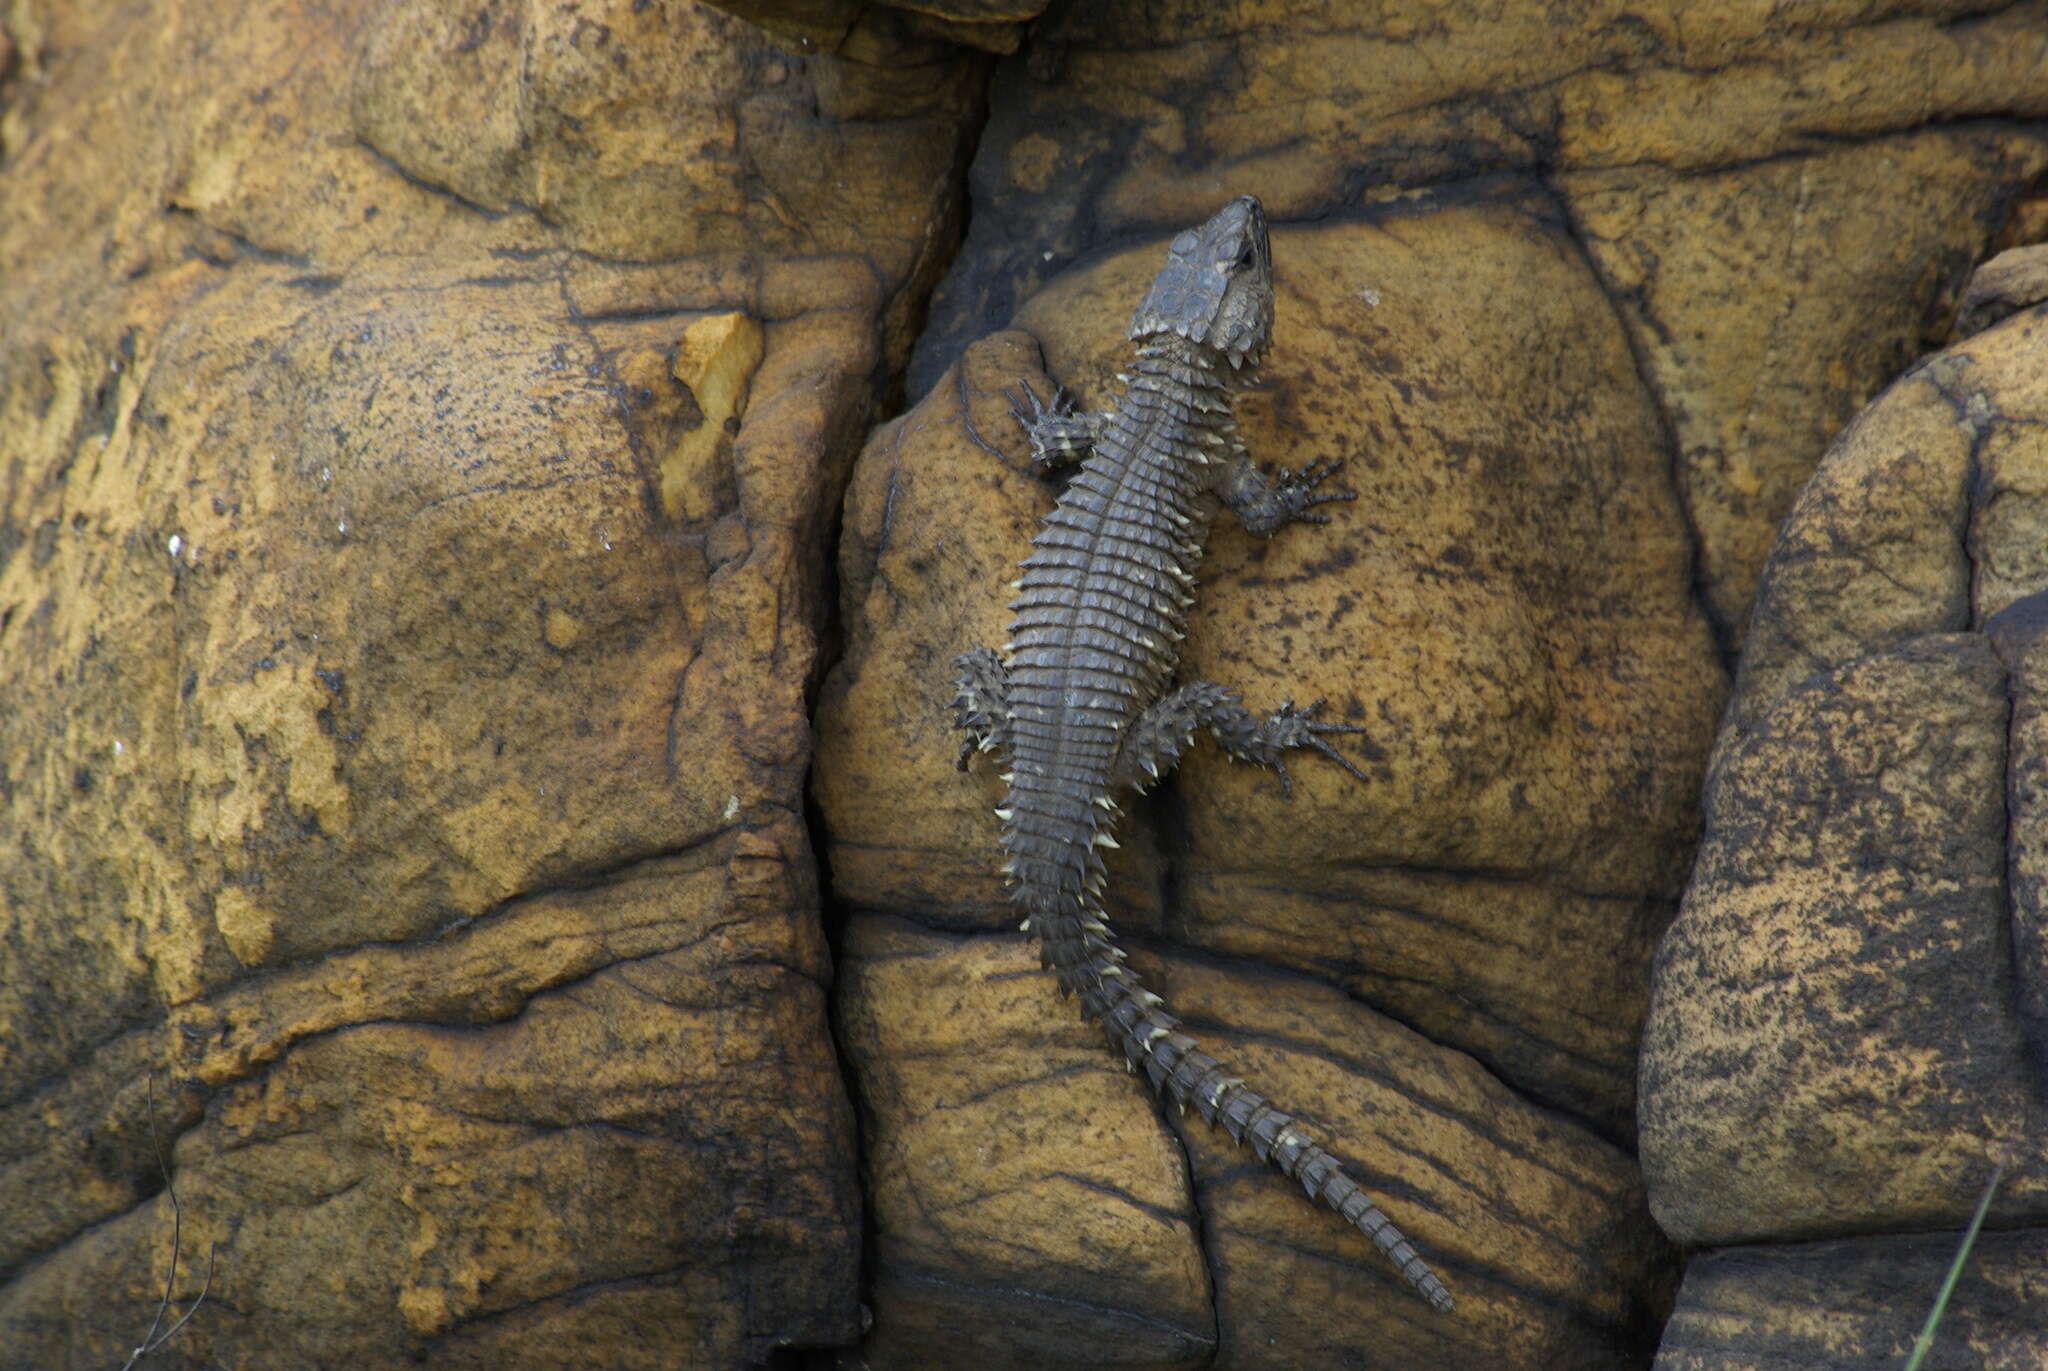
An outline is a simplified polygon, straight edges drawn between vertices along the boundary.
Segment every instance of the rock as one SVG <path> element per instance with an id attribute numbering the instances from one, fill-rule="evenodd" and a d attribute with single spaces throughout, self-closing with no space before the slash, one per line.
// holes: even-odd
<path id="1" fill-rule="evenodd" d="M 1681 913 L 1661 948 L 1643 1052 L 1642 1150 L 1652 1209 L 1674 1239 L 1719 1250 L 1693 1263 L 1660 1367 L 1811 1365 L 1798 1348 L 1824 1347 L 1830 1362 L 1865 1364 L 1892 1358 L 1914 1332 L 1993 1166 L 2008 1168 L 1989 1213 L 1992 1229 L 2038 1226 L 2048 1202 L 2042 1086 L 2048 1065 L 2048 917 L 2043 916 L 2043 632 L 2048 622 L 2048 379 L 2048 326 L 2029 314 L 1970 337 L 1904 375 L 1843 432 L 1794 508 L 1766 569 L 1747 656 L 1708 780 L 1706 834 Z M 1960 1364 L 2020 1364 L 2031 1358 L 2040 1316 L 2029 1280 L 2033 1240 L 2020 1231 L 1987 1247 L 1983 1273 L 1951 1307 Z"/>
<path id="2" fill-rule="evenodd" d="M 1971 277 L 1958 310 L 1953 334 L 1962 339 L 1989 327 L 2019 311 L 2048 300 L 2048 243 L 2038 243 L 2001 252 L 1976 270 Z"/>
<path id="3" fill-rule="evenodd" d="M 0 1361 L 117 1366 L 147 1328 L 173 1255 L 173 1215 L 151 1139 L 161 1140 L 183 1208 L 177 1295 L 190 1300 L 218 1243 L 210 1301 L 151 1362 L 196 1365 L 726 1366 L 858 1336 L 860 1227 L 851 1115 L 826 1022 L 830 969 L 803 806 L 828 533 L 849 462 L 954 222 L 966 60 L 923 68 L 927 99 L 880 122 L 837 115 L 883 78 L 827 57 L 796 64 L 737 21 L 690 5 L 464 10 L 395 1 L 374 7 L 111 14 L 64 6 L 9 29 L 24 48 L 6 92 L 0 299 L 0 699 L 0 1278 Z"/>
<path id="4" fill-rule="evenodd" d="M 1729 1249 L 1695 1257 L 1689 1264 L 1678 1310 L 1667 1327 L 1654 1371 L 1776 1371 L 1819 1366 L 1905 1364 L 1955 1255 L 1957 1235 L 1944 1233 Z M 2022 1367 L 2039 1363 L 2044 1354 L 2044 1305 L 2037 1278 L 2047 1251 L 2039 1231 L 1981 1233 L 1942 1320 L 1925 1366 L 1941 1368 Z"/>
<path id="5" fill-rule="evenodd" d="M 1024 26 L 1045 8 L 1045 0 L 920 0 L 919 4 L 899 6 L 865 0 L 710 0 L 718 6 L 759 26 L 802 51 L 824 51 L 862 63 L 896 66 L 931 60 L 931 44 L 956 44 L 997 53 L 1014 53 L 1020 45 Z"/>
<path id="6" fill-rule="evenodd" d="M 1508 182 L 1485 198 L 1431 199 L 1273 236 L 1280 291 L 1274 352 L 1240 410 L 1253 452 L 1279 466 L 1340 457 L 1359 502 L 1261 545 L 1223 520 L 1213 538 L 1184 658 L 1186 675 L 1241 686 L 1255 708 L 1327 696 L 1331 717 L 1364 723 L 1365 787 L 1313 760 L 1296 764 L 1292 807 L 1271 777 L 1197 753 L 1121 837 L 1108 903 L 1122 930 L 1257 967 L 1209 993 L 1201 1030 L 1228 1047 L 1241 1028 L 1247 1078 L 1324 1119 L 1374 1176 L 1407 1157 L 1391 1195 L 1422 1198 L 1418 1240 L 1445 1248 L 1475 1312 L 1440 1326 L 1370 1251 L 1346 1246 L 1298 1196 L 1257 1187 L 1265 1169 L 1191 1139 L 1215 1313 L 1198 1317 L 1168 1230 L 1183 1221 L 1169 1166 L 1147 1181 L 1146 1218 L 1101 1239 L 1078 1268 L 1041 1251 L 1086 1189 L 1120 1215 L 1137 1183 L 1094 1170 L 1157 1148 L 1151 1118 L 1089 1108 L 1089 1130 L 1024 1128 L 1060 1104 L 993 1099 L 1043 1072 L 1042 1028 L 1011 1021 L 1032 1003 L 1074 1033 L 1045 976 L 1001 982 L 1000 1008 L 963 1009 L 961 976 L 1016 941 L 996 873 L 993 767 L 955 774 L 949 659 L 977 643 L 1001 643 L 1009 581 L 1051 493 L 1033 477 L 1008 396 L 1062 381 L 1095 408 L 1128 350 L 1123 323 L 1160 257 L 1157 243 L 1106 258 L 1049 286 L 1008 330 L 975 344 L 923 403 L 873 436 L 850 487 L 840 563 L 847 650 L 820 697 L 817 791 L 839 901 L 948 932 L 874 971 L 856 970 L 841 1017 L 869 1132 L 877 1233 L 875 1354 L 890 1364 L 949 1359 L 948 1332 L 999 1322 L 1033 1329 L 1028 1355 L 1070 1365 L 1104 1342 L 1174 1365 L 1216 1338 L 1230 1364 L 1322 1364 L 1377 1340 L 1388 1365 L 1511 1344 L 1539 1364 L 1626 1364 L 1652 1337 L 1667 1258 L 1633 1200 L 1625 1140 L 1649 949 L 1670 908 L 1696 821 L 1692 789 L 1723 692 L 1717 653 L 1688 587 L 1686 539 L 1626 341 L 1588 266 L 1542 198 Z M 1468 1153 L 1431 1104 L 1453 1079 L 1470 1109 L 1545 1120 L 1540 1178 L 1476 1142 Z M 1029 1141 L 1003 1164 L 1031 1176 L 972 1202 L 987 1137 Z M 1326 1057 L 1297 1071 L 1271 1056 L 1251 1024 L 1287 1014 L 1286 1041 Z M 1390 1150 L 1344 1100 L 1376 1098 L 1373 1118 L 1428 1118 Z M 1531 1249 L 1481 1216 L 1549 1214 L 1566 1209 Z M 990 1091 L 987 1115 L 971 1126 L 931 1101 Z M 858 913 L 847 946 L 855 962 L 877 953 Z M 1349 1052 L 1328 1038 L 1355 1014 L 1363 1026 Z M 1345 999 L 1344 990 L 1424 1034 L 1421 1040 Z M 1558 1191 L 1558 1166 L 1593 1172 Z"/>
<path id="7" fill-rule="evenodd" d="M 886 916 L 856 916 L 847 934 L 839 1025 L 860 1086 L 876 1246 L 875 1333 L 862 1351 L 875 1365 L 1417 1366 L 1499 1357 L 1508 1365 L 1640 1366 L 1670 1293 L 1644 1273 L 1668 1269 L 1660 1241 L 1643 1218 L 1634 1164 L 1626 1154 L 1520 1098 L 1475 1064 L 1312 981 L 1179 955 L 1138 955 L 1136 963 L 1232 1065 L 1303 1112 L 1312 1130 L 1355 1157 L 1389 1213 L 1424 1247 L 1461 1302 L 1452 1319 L 1435 1316 L 1355 1230 L 1196 1119 L 1163 1119 L 1072 1005 L 1055 999 L 1022 937 L 931 933 Z"/>
<path id="8" fill-rule="evenodd" d="M 1990 645 L 1977 635 L 1930 635 L 1806 679 L 1719 760 L 1709 792 L 1708 831 L 1682 913 L 1659 952 L 1657 1002 L 1644 1041 L 1642 1126 L 1645 1163 L 1659 1224 L 1689 1246 L 1957 1224 L 1976 1198 L 1969 1182 L 2005 1146 L 2025 1146 L 2033 1109 L 2008 960 L 2005 897 L 2005 673 Z M 2019 1174 L 2007 1185 L 2008 1200 L 2035 1185 Z"/>
<path id="9" fill-rule="evenodd" d="M 1318 221 L 1344 208 L 1511 172 L 1539 178 L 1561 199 L 1623 322 L 1668 431 L 1706 598 L 1732 659 L 1772 534 L 1836 429 L 1923 347 L 1944 337 L 1955 297 L 2010 206 L 2048 166 L 2048 144 L 2037 130 L 2005 122 L 2048 113 L 2048 17 L 2028 8 L 1811 15 L 1730 5 L 1662 5 L 1562 22 L 1546 8 L 1459 5 L 1348 16 L 1297 0 L 1220 7 L 1181 0 L 1140 6 L 1070 6 L 1038 22 L 1026 57 L 999 66 L 971 178 L 977 210 L 961 258 L 939 289 L 911 371 L 910 394 L 923 395 L 974 338 L 1000 325 L 1042 285 L 1080 259 L 1200 219 L 1231 193 L 1256 191 L 1276 218 Z"/>
<path id="10" fill-rule="evenodd" d="M 1590 254 L 1624 317 L 1672 428 L 1687 513 L 1700 541 L 1702 591 L 1727 641 L 1738 644 L 1772 538 L 1823 450 L 1862 405 L 1938 336 L 1964 274 L 1996 227 L 2002 198 L 2048 166 L 2039 138 L 1944 129 L 1882 137 L 1726 169 L 1677 173 L 1653 165 L 1568 174 L 1560 180 Z"/>
<path id="11" fill-rule="evenodd" d="M 864 1353 L 878 1365 L 1046 1365 L 1090 1356 L 1142 1365 L 1204 1367 L 1216 1352 L 1215 1322 L 1185 1158 L 1175 1138 L 1093 1029 L 1053 997 L 1026 940 L 931 933 L 887 916 L 858 916 L 848 927 L 837 1012 L 840 1038 L 860 1080 L 869 1205 L 874 1229 L 876 1330 Z"/>

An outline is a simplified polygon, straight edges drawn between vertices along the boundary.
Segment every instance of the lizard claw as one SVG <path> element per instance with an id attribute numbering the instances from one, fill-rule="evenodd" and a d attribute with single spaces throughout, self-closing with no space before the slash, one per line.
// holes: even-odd
<path id="1" fill-rule="evenodd" d="M 1361 783 L 1369 783 L 1369 778 L 1349 759 L 1318 737 L 1311 734 L 1307 744 L 1323 755 L 1340 766 Z M 1364 731 L 1357 729 L 1346 729 L 1345 731 Z"/>
<path id="2" fill-rule="evenodd" d="M 1049 402 L 1040 399 L 1028 380 L 1018 382 L 1022 398 L 1011 392 L 1011 417 L 1030 434 L 1043 420 L 1067 417 L 1073 413 L 1073 401 L 1063 387 L 1055 385 Z"/>
<path id="3" fill-rule="evenodd" d="M 1010 401 L 1009 415 L 1028 433 L 1037 414 L 1043 413 L 1043 405 L 1028 381 L 1019 381 L 1018 390 L 1003 392 Z"/>
<path id="4" fill-rule="evenodd" d="M 1325 458 L 1316 460 L 1300 470 L 1281 470 L 1275 477 L 1252 483 L 1263 488 L 1242 499 L 1226 498 L 1242 524 L 1256 536 L 1269 536 L 1287 523 L 1302 522 L 1321 524 L 1329 522 L 1327 516 L 1310 511 L 1317 505 L 1357 499 L 1356 493 L 1348 490 L 1319 491 L 1315 489 L 1339 467 L 1337 460 Z"/>
<path id="5" fill-rule="evenodd" d="M 1279 777 L 1282 787 L 1284 802 L 1291 803 L 1292 799 L 1292 787 L 1291 778 L 1282 759 L 1276 756 L 1270 765 Z"/>
<path id="6" fill-rule="evenodd" d="M 1362 726 L 1322 722 L 1311 718 L 1328 702 L 1326 696 L 1295 712 L 1304 720 L 1309 720 L 1307 726 L 1312 733 L 1322 734 L 1333 733 L 1362 733 L 1367 730 Z"/>

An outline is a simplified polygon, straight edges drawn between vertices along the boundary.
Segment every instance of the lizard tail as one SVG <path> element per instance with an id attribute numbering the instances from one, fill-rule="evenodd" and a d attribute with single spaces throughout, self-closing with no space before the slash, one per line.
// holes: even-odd
<path id="1" fill-rule="evenodd" d="M 1331 1154 L 1309 1138 L 1300 1123 L 1230 1074 L 1185 1033 L 1158 995 L 1144 988 L 1123 961 L 1096 912 L 1032 916 L 1026 927 L 1040 938 L 1042 959 L 1057 975 L 1062 989 L 1078 993 L 1087 1012 L 1096 1019 L 1134 1068 L 1142 1068 L 1156 1092 L 1200 1116 L 1302 1186 L 1309 1196 L 1328 1205 L 1370 1238 L 1419 1293 L 1440 1313 L 1453 1309 L 1453 1297 L 1412 1244 Z"/>

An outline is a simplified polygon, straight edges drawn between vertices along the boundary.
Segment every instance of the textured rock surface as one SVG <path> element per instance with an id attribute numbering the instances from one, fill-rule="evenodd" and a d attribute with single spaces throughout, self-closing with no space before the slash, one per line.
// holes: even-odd
<path id="1" fill-rule="evenodd" d="M 1682 495 L 1699 539 L 1701 590 L 1731 642 L 1738 640 L 1771 539 L 1822 450 L 1862 404 L 1937 336 L 1971 262 L 1999 223 L 2006 197 L 2048 164 L 2039 136 L 1992 127 L 1907 133 L 1806 151 L 1728 169 L 1675 170 L 1638 165 L 1573 173 L 1559 178 L 1589 249 L 1636 339 L 1646 375 L 1664 402 L 1677 453 Z"/>
<path id="2" fill-rule="evenodd" d="M 856 916 L 844 947 L 841 1035 L 860 1081 L 876 1233 L 876 1334 L 864 1350 L 876 1365 L 1066 1365 L 1081 1360 L 1160 1366 L 1410 1366 L 1498 1358 L 1508 1365 L 1640 1366 L 1668 1292 L 1643 1276 L 1662 1262 L 1629 1156 L 1518 1097 L 1474 1063 L 1309 980 L 1234 963 L 1139 955 L 1137 964 L 1217 1050 L 1344 1145 L 1460 1297 L 1455 1320 L 1436 1317 L 1339 1217 L 1304 1204 L 1293 1188 L 1195 1119 L 1165 1122 L 1069 1005 L 1054 1000 L 1024 939 L 932 933 L 884 916 Z"/>
<path id="3" fill-rule="evenodd" d="M 1955 327 L 1956 336 L 1964 338 L 2031 306 L 2048 300 L 2048 242 L 2007 249 L 1979 267 L 1970 279 L 1959 307 Z"/>
<path id="4" fill-rule="evenodd" d="M 864 1352 L 878 1365 L 1040 1365 L 1071 1360 L 1081 1347 L 1114 1348 L 1117 1360 L 1139 1365 L 1202 1366 L 1214 1352 L 1215 1329 L 1186 1162 L 1169 1131 L 1092 1030 L 1049 1000 L 1035 954 L 1021 937 L 973 938 L 931 932 L 883 916 L 857 916 L 845 937 L 837 1011 L 842 1044 L 861 1081 L 869 1191 L 874 1206 L 877 1333 Z"/>
<path id="5" fill-rule="evenodd" d="M 1665 1229 L 1689 1244 L 1819 1236 L 1869 1228 L 1953 1224 L 1975 1198 L 1967 1178 L 2003 1145 L 2029 1148 L 2032 1085 L 2014 1007 L 2005 899 L 2005 672 L 1983 637 L 1947 634 L 1920 638 L 1803 681 L 1720 760 L 1710 792 L 1710 826 L 1682 916 L 1659 957 L 1659 1009 L 1645 1044 L 1643 1121 L 1646 1156 Z M 2009 1202 L 2039 1183 L 2023 1172 L 2006 1186 Z"/>
<path id="6" fill-rule="evenodd" d="M 1048 0 L 918 0 L 900 5 L 869 0 L 711 0 L 721 8 L 751 21 L 802 50 L 827 52 L 869 65 L 898 66 L 936 60 L 938 45 L 958 44 L 999 53 L 1014 53 L 1022 40 L 1024 25 L 1044 10 Z"/>
<path id="7" fill-rule="evenodd" d="M 1032 989 L 963 1003 L 958 970 L 999 955 L 971 939 L 955 954 L 888 963 L 898 1013 L 1007 1050 L 938 1054 L 876 1029 L 850 999 L 848 1045 L 866 1112 L 877 1233 L 876 1348 L 907 1360 L 988 1319 L 1035 1327 L 1041 1300 L 1089 1300 L 1087 1319 L 1143 1326 L 1162 1362 L 1199 1357 L 1212 1337 L 1224 1365 L 1452 1363 L 1504 1346 L 1523 1364 L 1628 1364 L 1652 1339 L 1667 1260 L 1632 1198 L 1628 1159 L 1601 1135 L 1625 1136 L 1649 948 L 1670 907 L 1696 821 L 1692 790 L 1721 700 L 1722 676 L 1704 618 L 1689 595 L 1685 533 L 1621 326 L 1549 201 L 1512 180 L 1483 197 L 1432 200 L 1276 236 L 1276 344 L 1262 381 L 1241 405 L 1248 443 L 1274 463 L 1340 456 L 1360 501 L 1265 545 L 1218 525 L 1184 656 L 1184 672 L 1240 685 L 1256 707 L 1328 695 L 1333 715 L 1364 722 L 1365 787 L 1332 768 L 1299 764 L 1291 807 L 1271 778 L 1197 754 L 1124 848 L 1109 899 L 1123 926 L 1230 956 L 1232 972 L 1172 963 L 1168 988 L 1250 1080 L 1304 1111 L 1384 1185 L 1391 1213 L 1443 1262 L 1462 1305 L 1440 1326 L 1363 1245 L 1201 1129 L 1189 1141 L 1209 1292 L 1185 1286 L 1173 1168 L 1150 1176 L 1142 1206 L 1096 1168 L 1156 1153 L 1159 1128 L 1134 1085 L 1116 1111 L 1022 1134 L 1014 1119 L 932 1114 L 933 1088 L 994 1090 L 1040 1073 L 1011 1061 L 1017 1043 L 1091 1038 L 1026 960 L 1011 963 Z M 849 647 L 820 700 L 818 793 L 839 898 L 965 932 L 1010 929 L 995 871 L 992 776 L 953 776 L 946 662 L 974 642 L 1000 641 L 1006 581 L 1050 495 L 1030 472 L 1004 391 L 1055 375 L 1097 406 L 1124 349 L 1123 318 L 1159 259 L 1153 245 L 1060 280 L 868 445 L 850 491 L 841 564 Z M 1106 1240 L 1062 1264 L 1000 1225 L 1029 1195 L 1050 1221 L 1094 1185 L 1112 1210 L 1138 1208 L 1149 1255 Z M 970 1178 L 997 1140 L 1005 1147 L 1003 1205 L 921 1189 L 890 1170 Z M 933 1222 L 979 1223 L 972 1244 Z"/>
<path id="8" fill-rule="evenodd" d="M 1736 645 L 1771 534 L 1834 431 L 1911 358 L 1923 336 L 1941 337 L 1955 294 L 2008 203 L 2044 166 L 2041 135 L 2003 120 L 2048 116 L 2048 16 L 2035 6 L 1857 4 L 1815 13 L 1736 4 L 1599 5 L 1564 16 L 1555 7 L 1464 4 L 1349 13 L 1314 0 L 1269 0 L 1228 6 L 1176 0 L 1139 6 L 1070 6 L 1035 27 L 1029 61 L 1001 66 L 971 178 L 977 210 L 962 261 L 941 287 L 912 375 L 913 396 L 932 385 L 970 339 L 998 325 L 1049 276 L 1099 247 L 1196 220 L 1228 194 L 1254 187 L 1280 220 L 1511 169 L 1544 178 L 1565 203 L 1622 314 L 1670 429 L 1683 500 L 1698 536 L 1701 585 L 1727 646 Z"/>
<path id="9" fill-rule="evenodd" d="M 1860 415 L 1831 450 L 1788 521 L 1765 576 L 1748 653 L 1707 787 L 1707 832 L 1681 914 L 1662 947 L 1643 1053 L 1642 1150 L 1653 1208 L 1665 1229 L 1685 1244 L 1736 1246 L 1694 1265 L 1662 1364 L 1686 1367 L 1807 1366 L 1816 1347 L 1844 1365 L 1894 1357 L 1936 1288 L 1945 1259 L 1996 1162 L 2009 1165 L 1989 1221 L 2003 1232 L 1972 1259 L 1977 1278 L 1955 1307 L 1954 1365 L 2023 1365 L 2037 1359 L 2042 1296 L 2036 1250 L 2048 1203 L 2048 1120 L 2042 1116 L 2048 998 L 2048 917 L 2041 911 L 2048 739 L 2041 700 L 2048 659 L 2048 325 L 2023 313 L 1927 360 Z M 1891 1234 L 1782 1250 L 1785 1240 Z"/>
<path id="10" fill-rule="evenodd" d="M 1904 1365 L 1955 1251 L 1955 1234 L 1855 1239 L 1703 1254 L 1690 1261 L 1679 1307 L 1667 1327 L 1656 1371 L 1800 1371 L 1829 1366 Z M 1923 1366 L 1948 1371 L 2022 1371 L 2048 1358 L 2048 1293 L 2041 1276 L 2048 1243 L 2038 1231 L 1981 1234 Z M 1731 1350 L 1731 1331 L 1741 1342 Z"/>
<path id="11" fill-rule="evenodd" d="M 217 1306 L 157 1356 L 166 1365 L 721 1365 L 792 1342 L 850 1343 L 861 1327 L 851 1124 L 823 1026 L 827 973 L 802 793 L 837 494 L 868 417 L 924 329 L 926 292 L 954 250 L 972 144 L 973 235 L 932 308 L 903 420 L 875 437 L 845 512 L 843 673 L 825 700 L 819 790 L 860 993 L 841 1009 L 871 1132 L 906 1149 L 877 1185 L 874 1365 L 986 1348 L 988 1327 L 1021 1320 L 1044 1362 L 1448 1365 L 1641 1360 L 1668 1275 L 1626 1174 L 1632 1049 L 1651 937 L 1671 910 L 1716 700 L 1771 530 L 1836 425 L 1948 318 L 1983 245 L 2040 241 L 2048 21 L 2034 5 L 1394 7 L 1361 18 L 1309 0 L 1040 6 L 1033 0 L 732 0 L 785 39 L 682 1 L 128 8 L 16 3 L 0 23 L 0 1204 L 0 1343 L 39 1365 L 114 1364 L 145 1325 L 171 1250 L 144 1079 L 186 1196 L 187 1243 L 222 1241 Z M 1277 367 L 1246 418 L 1265 457 L 1347 456 L 1362 502 L 1267 548 L 1219 535 L 1193 644 L 1197 664 L 1271 702 L 1321 692 L 1368 725 L 1369 788 L 1302 767 L 1299 801 L 1199 757 L 1119 852 L 1111 899 L 1210 1033 L 1367 1151 L 1376 1120 L 1457 1096 L 1525 1131 L 1477 1139 L 1433 1114 L 1414 1154 L 1364 1155 L 1395 1211 L 1447 1254 L 1474 1320 L 1426 1327 L 1352 1239 L 1204 1133 L 1164 1128 L 1027 963 L 993 884 L 986 780 L 947 770 L 945 659 L 1000 632 L 1002 587 L 1043 503 L 998 392 L 1042 365 L 1099 403 L 1157 238 L 1248 189 L 1290 226 Z M 1914 804 L 1968 804 L 1994 743 L 1966 706 L 2004 672 L 2010 812 L 2035 804 L 2032 609 L 2043 567 L 2017 362 L 1973 390 L 1994 348 L 1937 371 L 1887 476 L 1826 491 L 1840 517 L 1773 575 L 1842 591 L 1823 615 L 1760 619 L 1730 750 L 1816 670 L 1869 689 L 1854 719 L 1807 701 L 1846 766 L 1900 695 L 1955 723 L 1957 766 L 1899 769 Z M 1922 960 L 1886 941 L 1901 975 L 1978 992 L 1962 1024 L 1989 1105 L 1942 1141 L 1956 1201 L 1911 1157 L 1887 1190 L 1948 1225 L 2017 1117 L 2013 1082 L 2043 1012 L 2040 919 L 2015 919 L 2011 1015 L 1983 996 L 1987 809 L 1902 828 L 1952 874 Z M 1022 1036 L 980 1115 L 916 1059 L 973 1061 L 948 1004 Z M 1856 846 L 1845 822 L 1823 832 L 1869 871 L 1830 890 L 1904 920 L 1920 870 Z M 1956 1109 L 1974 1079 L 1928 1055 L 1920 1102 Z M 2007 876 L 2020 907 L 2046 859 L 2016 823 Z M 1708 1185 L 1690 1222 L 1740 1234 L 1751 1217 Z M 1853 1005 L 1834 1068 L 1888 1039 Z M 1730 901 L 1761 900 L 1738 852 L 1719 851 Z M 972 1171 L 991 1128 L 1004 1145 L 1001 1195 Z M 1998 1223 L 2031 1223 L 2028 1162 Z M 1890 823 L 1892 795 L 1845 799 Z"/>
<path id="12" fill-rule="evenodd" d="M 0 101 L 0 1083 L 0 1363 L 116 1366 L 146 1328 L 171 1257 L 171 1212 L 151 1153 L 149 1090 L 184 1203 L 183 1297 L 200 1283 L 193 1255 L 218 1242 L 213 1299 L 152 1366 L 726 1366 L 784 1344 L 845 1342 L 858 1334 L 860 1233 L 851 1119 L 824 1014 L 829 972 L 802 796 L 829 524 L 883 364 L 907 351 L 908 299 L 934 269 L 954 204 L 963 63 L 890 74 L 885 119 L 863 68 L 792 59 L 716 10 L 623 3 L 559 6 L 14 7 Z"/>

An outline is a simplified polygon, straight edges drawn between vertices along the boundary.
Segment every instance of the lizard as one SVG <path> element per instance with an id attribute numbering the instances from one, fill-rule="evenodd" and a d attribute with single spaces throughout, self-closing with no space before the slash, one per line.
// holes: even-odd
<path id="1" fill-rule="evenodd" d="M 1251 460 L 1234 421 L 1231 386 L 1254 375 L 1270 342 L 1275 299 L 1265 211 L 1255 196 L 1240 196 L 1199 227 L 1179 233 L 1128 328 L 1136 352 L 1121 400 L 1105 413 L 1078 413 L 1057 386 L 1047 403 L 1026 383 L 1012 406 L 1041 474 L 1076 468 L 1024 559 L 1005 658 L 985 646 L 955 659 L 954 725 L 965 732 L 957 763 L 963 771 L 978 750 L 1003 757 L 1006 794 L 997 810 L 1009 897 L 1048 969 L 1160 1095 L 1222 1129 L 1361 1229 L 1437 1311 L 1453 1308 L 1450 1291 L 1362 1187 L 1299 1124 L 1208 1056 L 1127 966 L 1102 910 L 1103 848 L 1114 848 L 1119 793 L 1143 790 L 1170 771 L 1201 729 L 1207 729 L 1231 757 L 1273 768 L 1291 800 L 1285 753 L 1306 748 L 1367 779 L 1325 736 L 1364 730 L 1318 719 L 1322 701 L 1256 716 L 1233 691 L 1207 680 L 1172 686 L 1194 582 L 1211 519 L 1225 505 L 1253 535 L 1269 536 L 1292 522 L 1328 523 L 1317 505 L 1356 498 L 1352 492 L 1317 489 L 1338 465 L 1326 459 L 1269 480 Z"/>

